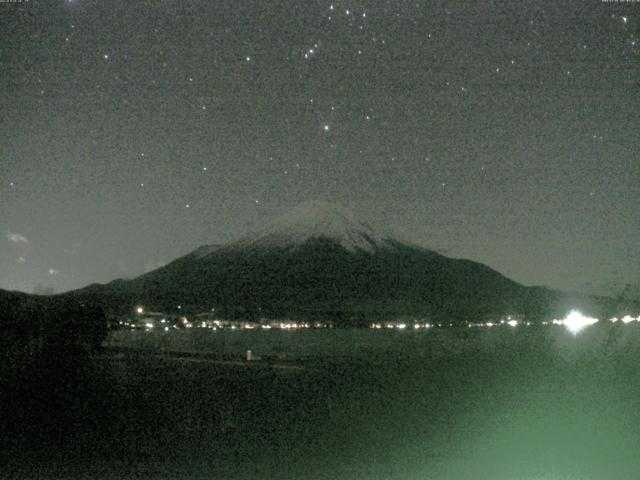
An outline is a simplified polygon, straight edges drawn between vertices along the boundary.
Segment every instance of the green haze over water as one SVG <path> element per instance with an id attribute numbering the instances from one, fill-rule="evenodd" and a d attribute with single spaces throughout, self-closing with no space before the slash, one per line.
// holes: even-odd
<path id="1" fill-rule="evenodd" d="M 93 360 L 91 380 L 109 393 L 98 400 L 85 391 L 99 430 L 87 434 L 101 454 L 91 454 L 74 463 L 75 446 L 61 447 L 69 478 L 92 472 L 94 478 L 152 478 L 431 479 L 556 480 L 575 479 L 632 479 L 640 469 L 637 447 L 640 442 L 640 369 L 637 359 L 640 330 L 636 324 L 596 324 L 575 335 L 560 326 L 477 329 L 447 329 L 426 331 L 316 330 L 288 332 L 266 331 L 179 331 L 163 333 L 135 331 L 115 332 L 106 344 L 135 350 L 139 353 L 109 354 Z M 204 355 L 196 358 L 239 358 L 248 347 L 257 355 L 277 354 L 285 362 L 305 368 L 301 370 L 274 369 L 260 363 L 245 368 L 155 355 L 165 349 Z M 29 471 L 23 464 L 16 472 Z"/>

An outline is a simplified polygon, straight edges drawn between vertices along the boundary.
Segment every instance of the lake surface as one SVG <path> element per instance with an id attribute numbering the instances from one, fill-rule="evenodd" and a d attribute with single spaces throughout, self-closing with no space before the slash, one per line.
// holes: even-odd
<path id="1" fill-rule="evenodd" d="M 245 331 L 176 330 L 167 332 L 115 331 L 105 343 L 110 349 L 87 362 L 76 376 L 27 406 L 16 407 L 19 415 L 38 409 L 41 425 L 22 430 L 22 438 L 5 439 L 6 471 L 15 478 L 191 478 L 392 479 L 633 479 L 640 470 L 640 416 L 636 415 L 640 404 L 640 324 L 596 324 L 575 335 L 560 326 L 412 331 L 339 330 Z M 279 369 L 260 361 L 248 366 L 215 363 L 215 359 L 241 359 L 248 348 L 257 355 L 276 356 L 297 369 Z M 161 352 L 183 352 L 191 355 L 165 355 Z"/>

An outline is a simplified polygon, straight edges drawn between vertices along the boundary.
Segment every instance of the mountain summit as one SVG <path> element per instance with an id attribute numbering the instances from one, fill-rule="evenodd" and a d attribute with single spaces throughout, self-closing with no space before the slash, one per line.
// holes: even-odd
<path id="1" fill-rule="evenodd" d="M 322 239 L 331 241 L 340 245 L 349 252 L 364 251 L 372 253 L 376 250 L 390 247 L 390 239 L 378 234 L 367 224 L 358 220 L 351 211 L 339 205 L 323 201 L 311 201 L 302 203 L 278 217 L 263 229 L 243 240 L 242 244 L 267 247 L 283 247 L 300 246 L 309 241 Z"/>

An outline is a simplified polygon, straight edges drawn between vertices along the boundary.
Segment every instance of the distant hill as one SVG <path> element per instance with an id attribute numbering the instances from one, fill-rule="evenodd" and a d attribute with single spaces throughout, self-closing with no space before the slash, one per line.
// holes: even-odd
<path id="1" fill-rule="evenodd" d="M 294 318 L 325 319 L 350 324 L 406 315 L 424 317 L 434 320 L 459 321 L 518 314 L 534 320 L 563 315 L 571 308 L 579 308 L 592 315 L 604 316 L 616 311 L 619 307 L 613 299 L 576 294 L 569 294 L 540 287 L 526 287 L 509 279 L 487 266 L 467 260 L 449 258 L 430 250 L 380 234 L 342 207 L 324 202 L 309 202 L 296 207 L 255 234 L 225 245 L 205 246 L 158 269 L 131 280 L 118 280 L 105 285 L 92 285 L 68 295 L 98 302 L 109 312 L 128 312 L 137 305 L 168 312 L 206 312 L 214 310 L 221 316 L 232 318 Z"/>
<path id="2" fill-rule="evenodd" d="M 91 349 L 99 345 L 106 335 L 107 324 L 104 312 L 101 306 L 72 296 L 41 296 L 0 290 L 0 349 L 6 353 L 11 353 L 15 357 L 26 356 L 32 359 L 41 354 L 47 355 L 53 352 L 58 356 L 76 349 Z"/>

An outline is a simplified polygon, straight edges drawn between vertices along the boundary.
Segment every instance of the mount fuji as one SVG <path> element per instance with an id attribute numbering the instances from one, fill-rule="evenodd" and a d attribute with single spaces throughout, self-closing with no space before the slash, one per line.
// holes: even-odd
<path id="1" fill-rule="evenodd" d="M 237 241 L 221 245 L 204 246 L 158 269 L 131 280 L 117 280 L 105 285 L 93 285 L 69 294 L 98 301 L 110 313 L 124 313 L 140 303 L 151 309 L 174 312 L 179 304 L 182 312 L 215 312 L 224 318 L 296 318 L 329 320 L 346 324 L 358 324 L 380 319 L 409 316 L 445 321 L 462 321 L 517 314 L 534 320 L 566 313 L 566 308 L 578 307 L 594 315 L 613 309 L 610 299 L 558 292 L 541 287 L 525 287 L 484 265 L 468 260 L 449 258 L 422 247 L 409 244 L 379 233 L 341 206 L 326 202 L 308 202 L 295 207 L 263 228 Z"/>

